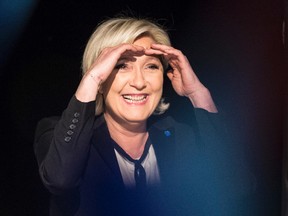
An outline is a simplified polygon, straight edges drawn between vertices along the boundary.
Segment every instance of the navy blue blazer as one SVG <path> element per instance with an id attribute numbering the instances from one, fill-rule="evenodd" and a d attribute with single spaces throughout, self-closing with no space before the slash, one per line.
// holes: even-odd
<path id="1" fill-rule="evenodd" d="M 254 184 L 241 151 L 230 140 L 230 136 L 223 122 L 219 120 L 221 114 L 213 114 L 201 109 L 190 110 L 195 116 L 195 120 L 191 125 L 180 123 L 168 116 L 157 118 L 150 122 L 148 128 L 150 138 L 154 147 L 159 169 L 161 182 L 161 186 L 152 186 L 142 193 L 125 188 L 115 154 L 112 142 L 103 116 L 95 117 L 95 102 L 82 103 L 73 96 L 61 117 L 51 117 L 42 119 L 38 124 L 35 135 L 34 151 L 38 162 L 40 176 L 45 187 L 51 192 L 50 215 L 79 215 L 83 216 L 98 215 L 147 215 L 152 216 L 169 215 L 226 216 L 245 215 L 246 207 L 245 199 L 252 191 Z"/>

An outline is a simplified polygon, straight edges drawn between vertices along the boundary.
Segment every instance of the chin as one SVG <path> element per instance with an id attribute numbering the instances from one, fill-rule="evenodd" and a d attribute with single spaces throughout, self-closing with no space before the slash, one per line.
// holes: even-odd
<path id="1" fill-rule="evenodd" d="M 148 114 L 141 114 L 137 113 L 133 114 L 133 112 L 131 112 L 123 116 L 126 120 L 126 121 L 131 122 L 146 122 L 150 115 Z"/>
<path id="2" fill-rule="evenodd" d="M 135 117 L 137 116 L 133 117 L 129 116 L 130 117 L 124 118 L 129 122 L 136 122 L 134 123 L 139 122 L 139 123 L 142 122 L 146 122 L 149 116 L 143 117 Z"/>

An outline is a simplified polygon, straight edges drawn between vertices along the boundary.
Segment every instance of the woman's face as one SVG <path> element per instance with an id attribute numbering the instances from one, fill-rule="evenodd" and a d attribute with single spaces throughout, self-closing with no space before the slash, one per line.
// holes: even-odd
<path id="1" fill-rule="evenodd" d="M 147 118 L 153 113 L 161 98 L 163 86 L 163 67 L 160 59 L 156 56 L 151 56 L 144 55 L 140 56 L 126 57 L 120 58 L 114 70 L 103 86 L 103 92 L 105 103 L 105 115 L 107 115 L 119 123 L 135 123 L 146 122 Z M 142 46 L 145 48 L 150 48 L 150 45 L 156 42 L 149 37 L 141 37 L 134 42 L 135 45 Z"/>

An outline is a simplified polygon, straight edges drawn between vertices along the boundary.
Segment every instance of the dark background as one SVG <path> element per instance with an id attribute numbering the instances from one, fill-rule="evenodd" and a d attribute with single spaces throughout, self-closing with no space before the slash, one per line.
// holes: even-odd
<path id="1" fill-rule="evenodd" d="M 285 13 L 284 2 L 277 0 L 244 0 L 240 1 L 222 0 L 179 0 L 170 2 L 162 0 L 157 1 L 145 0 L 107 0 L 101 1 L 69 0 L 44 0 L 40 1 L 26 0 L 0 0 L 0 82 L 0 97 L 1 101 L 0 114 L 0 149 L 1 176 L 0 193 L 0 215 L 6 216 L 19 215 L 24 216 L 47 215 L 48 203 L 48 193 L 41 184 L 33 151 L 34 130 L 40 118 L 52 115 L 60 115 L 76 89 L 80 79 L 81 58 L 87 41 L 99 21 L 108 16 L 112 16 L 124 10 L 132 12 L 138 16 L 154 17 L 169 28 L 173 45 L 185 53 L 202 82 L 211 90 L 216 102 L 226 113 L 232 129 L 235 133 L 235 139 L 240 140 L 251 168 L 257 179 L 257 189 L 251 201 L 251 215 L 259 215 L 276 216 L 281 215 L 282 189 L 283 132 L 287 75 L 284 62 L 284 52 L 282 27 Z M 170 113 L 178 116 L 180 120 L 185 121 L 185 112 L 189 105 L 184 99 L 177 103 L 173 103 L 176 96 L 167 84 L 164 94 L 171 103 Z"/>

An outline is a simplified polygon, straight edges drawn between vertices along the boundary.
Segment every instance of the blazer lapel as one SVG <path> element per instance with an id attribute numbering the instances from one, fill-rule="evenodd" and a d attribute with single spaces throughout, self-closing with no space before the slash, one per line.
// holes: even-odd
<path id="1" fill-rule="evenodd" d="M 96 149 L 101 158 L 107 166 L 106 166 L 111 172 L 114 176 L 113 178 L 116 182 L 120 182 L 124 187 L 124 183 L 122 178 L 121 173 L 114 150 L 112 138 L 110 136 L 105 120 L 103 116 L 101 116 L 96 120 L 95 125 L 94 134 L 92 139 L 93 145 Z"/>
<path id="2" fill-rule="evenodd" d="M 161 181 L 164 179 L 169 179 L 169 175 L 171 175 L 171 170 L 174 168 L 175 164 L 175 155 L 176 151 L 175 146 L 175 138 L 174 129 L 175 128 L 171 127 L 164 128 L 152 125 L 149 130 L 149 134 L 152 144 L 154 148 L 159 168 L 160 175 Z"/>
<path id="3" fill-rule="evenodd" d="M 164 120 L 161 120 L 155 124 L 151 125 L 151 126 L 148 130 L 151 141 L 155 151 L 156 156 L 160 174 L 160 178 L 165 179 L 171 179 L 171 174 L 175 166 L 176 149 L 175 144 L 175 131 L 169 119 L 165 118 Z M 116 181 L 114 182 L 120 182 L 124 187 L 124 183 L 122 178 L 121 173 L 114 150 L 113 144 L 105 120 L 103 116 L 99 116 L 95 123 L 94 130 L 94 134 L 92 140 L 93 145 L 107 166 L 113 174 Z"/>

